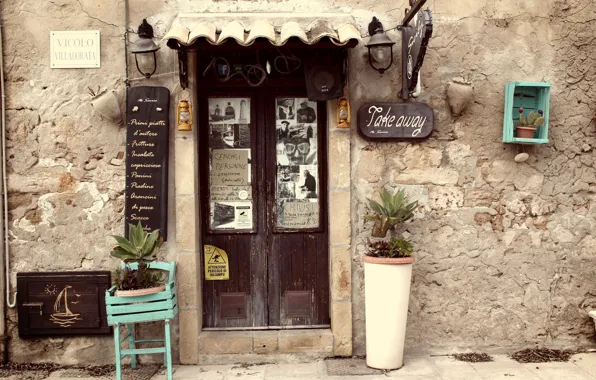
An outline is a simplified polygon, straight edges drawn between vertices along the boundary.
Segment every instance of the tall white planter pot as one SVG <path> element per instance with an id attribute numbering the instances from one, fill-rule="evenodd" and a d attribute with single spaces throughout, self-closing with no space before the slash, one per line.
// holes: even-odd
<path id="1" fill-rule="evenodd" d="M 596 327 L 596 310 L 594 310 L 589 312 L 589 316 L 592 318 L 595 325 L 595 329 Z"/>
<path id="2" fill-rule="evenodd" d="M 403 356 L 412 270 L 413 258 L 380 258 L 364 256 L 365 280 L 366 350 L 366 362 L 369 367 L 380 369 L 396 369 L 403 366 Z"/>

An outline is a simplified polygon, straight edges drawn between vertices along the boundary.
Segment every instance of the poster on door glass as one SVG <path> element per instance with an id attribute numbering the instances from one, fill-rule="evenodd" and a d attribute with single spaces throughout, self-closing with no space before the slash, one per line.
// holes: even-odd
<path id="1" fill-rule="evenodd" d="M 246 149 L 212 149 L 211 154 L 211 186 L 245 186 L 251 184 L 251 165 L 250 150 Z"/>
<path id="2" fill-rule="evenodd" d="M 250 128 L 251 117 L 250 112 L 250 98 L 209 98 L 209 126 L 210 130 L 209 137 L 209 146 L 213 149 L 236 148 L 243 148 L 248 149 L 251 147 Z"/>
<path id="3" fill-rule="evenodd" d="M 296 229 L 315 228 L 319 227 L 318 178 L 317 121 L 316 102 L 312 102 L 305 98 L 289 98 L 284 97 L 276 99 L 276 152 L 277 166 L 276 197 L 277 226 L 281 228 L 291 228 Z"/>
<path id="4" fill-rule="evenodd" d="M 211 202 L 211 212 L 210 216 L 211 222 L 211 228 L 216 230 L 233 229 L 253 229 L 252 202 L 248 201 L 239 201 L 237 202 Z"/>

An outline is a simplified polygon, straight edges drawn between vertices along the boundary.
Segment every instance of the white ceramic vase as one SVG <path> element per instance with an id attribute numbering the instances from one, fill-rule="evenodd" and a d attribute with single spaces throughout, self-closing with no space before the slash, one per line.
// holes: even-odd
<path id="1" fill-rule="evenodd" d="M 122 116 L 120 108 L 120 101 L 115 90 L 107 90 L 99 94 L 94 97 L 91 102 L 92 107 L 102 116 L 109 120 L 118 124 L 122 124 Z"/>
<path id="2" fill-rule="evenodd" d="M 594 310 L 589 312 L 589 316 L 593 319 L 595 326 L 596 329 L 596 310 Z"/>
<path id="3" fill-rule="evenodd" d="M 413 258 L 378 258 L 365 256 L 363 260 L 365 272 L 366 342 L 366 362 L 369 367 L 380 369 L 396 369 L 403 366 L 403 357 L 411 279 Z"/>
<path id="4" fill-rule="evenodd" d="M 455 78 L 448 84 L 447 93 L 448 100 L 453 116 L 460 116 L 467 106 L 473 97 L 473 87 L 471 82 L 467 81 L 462 78 Z"/>

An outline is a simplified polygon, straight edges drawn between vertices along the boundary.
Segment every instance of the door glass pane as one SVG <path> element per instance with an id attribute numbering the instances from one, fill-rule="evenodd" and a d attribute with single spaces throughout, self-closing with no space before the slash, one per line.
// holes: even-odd
<path id="1" fill-rule="evenodd" d="M 253 230 L 254 209 L 252 192 L 251 163 L 251 134 L 252 122 L 250 112 L 250 98 L 218 98 L 212 97 L 208 99 L 209 109 L 209 122 L 210 192 L 210 230 Z"/>
<path id="2" fill-rule="evenodd" d="M 310 229 L 319 227 L 319 176 L 317 138 L 317 104 L 304 98 L 277 97 L 276 102 L 276 139 L 277 167 L 276 190 L 276 207 L 277 219 L 276 224 L 277 228 L 300 229 Z"/>

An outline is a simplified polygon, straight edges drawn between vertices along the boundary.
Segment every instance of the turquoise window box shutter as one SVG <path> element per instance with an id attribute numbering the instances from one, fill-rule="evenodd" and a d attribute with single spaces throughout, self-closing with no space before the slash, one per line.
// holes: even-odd
<path id="1" fill-rule="evenodd" d="M 505 95 L 504 117 L 503 130 L 503 143 L 532 144 L 544 144 L 548 143 L 550 95 L 551 84 L 546 82 L 510 82 L 506 84 Z M 524 109 L 523 115 L 527 117 L 531 111 L 535 113 L 539 110 L 543 110 L 544 124 L 537 128 L 533 138 L 523 138 L 515 137 L 515 127 L 519 122 L 519 111 L 520 107 Z"/>
<path id="2" fill-rule="evenodd" d="M 175 279 L 175 262 L 150 262 L 149 267 L 153 269 L 160 269 L 168 272 L 168 280 L 163 291 L 147 295 L 124 297 L 115 295 L 116 287 L 111 287 L 105 294 L 108 324 L 114 327 L 114 339 L 116 359 L 116 380 L 122 380 L 122 373 L 121 366 L 123 357 L 130 355 L 132 368 L 136 368 L 137 361 L 136 356 L 140 354 L 164 353 L 164 365 L 167 369 L 167 379 L 172 380 L 171 335 L 171 328 L 170 324 L 178 312 L 177 293 Z M 134 324 L 154 321 L 164 321 L 164 339 L 139 340 L 135 339 L 134 330 Z M 137 348 L 136 343 L 159 342 L 165 344 L 161 347 L 143 348 Z M 120 327 L 127 327 L 126 336 L 120 339 Z M 129 345 L 128 350 L 120 347 L 126 341 Z M 135 270 L 138 263 L 131 263 L 130 267 Z"/>

